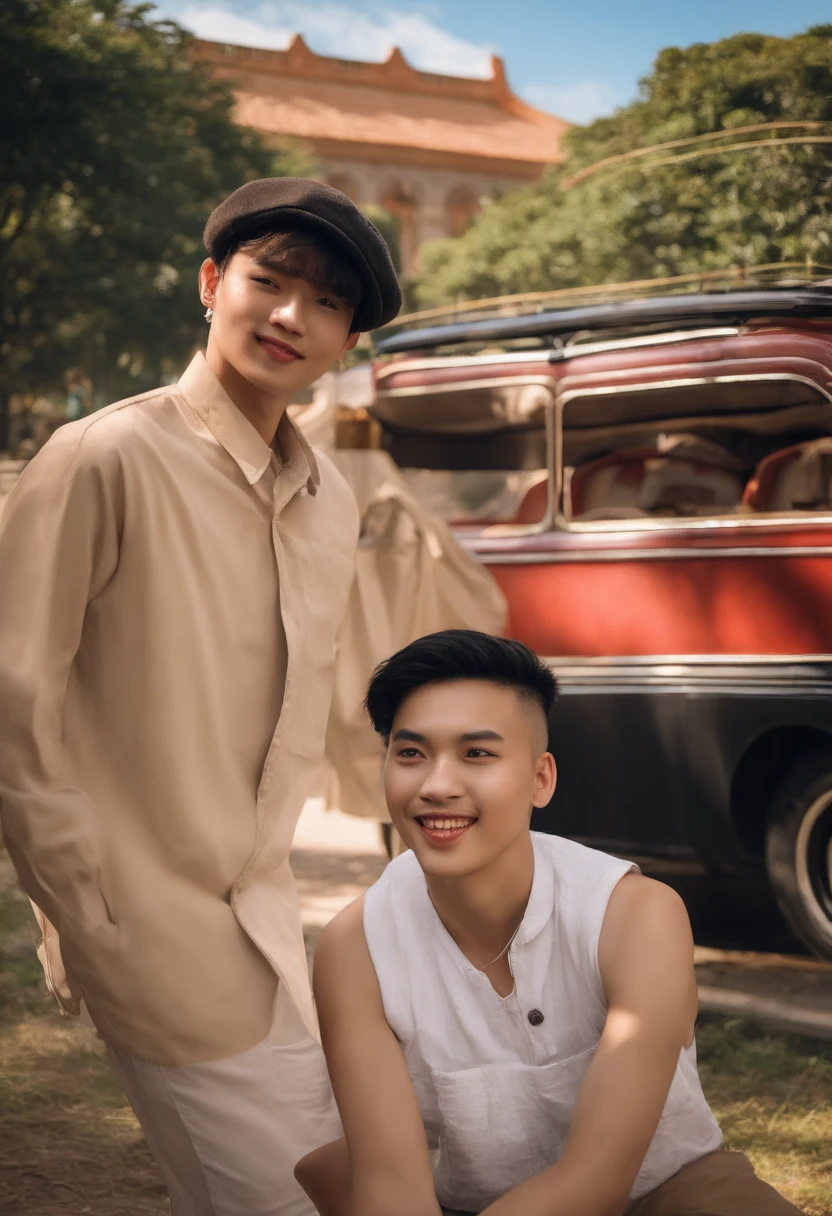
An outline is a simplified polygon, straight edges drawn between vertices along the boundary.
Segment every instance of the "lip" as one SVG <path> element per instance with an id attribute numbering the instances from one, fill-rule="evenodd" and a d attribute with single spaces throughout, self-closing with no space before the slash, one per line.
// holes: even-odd
<path id="1" fill-rule="evenodd" d="M 432 829 L 429 825 L 432 819 L 427 819 L 425 823 L 419 821 L 424 817 L 415 817 L 413 821 L 425 837 L 432 845 L 440 847 L 447 846 L 457 841 L 469 831 L 478 821 L 472 817 L 465 826 L 453 829 Z M 445 818 L 463 818 L 463 816 L 453 816 L 449 815 Z"/>
<path id="2" fill-rule="evenodd" d="M 271 337 L 267 338 L 259 335 L 255 335 L 257 342 L 268 355 L 276 361 L 285 363 L 295 361 L 304 358 L 297 350 L 287 343 Z"/>

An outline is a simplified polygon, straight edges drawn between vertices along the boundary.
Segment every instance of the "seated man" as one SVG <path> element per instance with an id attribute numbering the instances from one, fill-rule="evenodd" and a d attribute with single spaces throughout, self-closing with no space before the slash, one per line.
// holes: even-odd
<path id="1" fill-rule="evenodd" d="M 556 784 L 555 761 L 547 749 L 548 717 L 557 689 L 552 674 L 525 645 L 479 633 L 451 630 L 418 639 L 381 665 L 370 684 L 366 707 L 386 746 L 385 793 L 394 825 L 411 850 L 394 860 L 373 888 L 334 919 L 319 939 L 314 976 L 324 1047 L 346 1137 L 303 1158 L 295 1173 L 323 1216 L 437 1216 L 444 1211 L 510 1216 L 663 1216 L 786 1216 L 796 1209 L 756 1176 L 744 1155 L 722 1151 L 720 1131 L 703 1095 L 696 1068 L 694 1033 L 697 1004 L 691 932 L 683 903 L 669 887 L 640 875 L 637 866 L 565 839 L 529 832 L 530 811 L 548 804 Z"/>

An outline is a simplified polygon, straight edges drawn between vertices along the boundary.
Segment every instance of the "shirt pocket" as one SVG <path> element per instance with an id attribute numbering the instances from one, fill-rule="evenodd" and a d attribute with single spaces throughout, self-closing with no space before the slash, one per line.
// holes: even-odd
<path id="1" fill-rule="evenodd" d="M 577 1095 L 595 1052 L 594 1047 L 571 1058 L 541 1066 L 518 1064 L 490 1065 L 454 1073 L 433 1072 L 432 1076 L 441 1118 L 440 1144 L 435 1176 L 436 1191 L 441 1204 L 453 1208 L 479 1211 L 513 1188 L 555 1163 L 562 1156 Z"/>

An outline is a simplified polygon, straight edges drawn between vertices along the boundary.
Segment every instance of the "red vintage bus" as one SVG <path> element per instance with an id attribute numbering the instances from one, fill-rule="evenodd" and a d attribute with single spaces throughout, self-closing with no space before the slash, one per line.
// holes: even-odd
<path id="1" fill-rule="evenodd" d="M 563 692 L 551 726 L 560 775 L 557 794 L 533 824 L 636 859 L 684 890 L 689 880 L 738 893 L 750 924 L 776 904 L 804 945 L 832 959 L 832 289 L 806 287 L 676 296 L 405 329 L 379 338 L 374 415 L 382 427 L 382 442 L 422 500 L 454 523 L 459 539 L 488 566 L 509 601 L 509 634 L 528 643 L 555 668 Z"/>

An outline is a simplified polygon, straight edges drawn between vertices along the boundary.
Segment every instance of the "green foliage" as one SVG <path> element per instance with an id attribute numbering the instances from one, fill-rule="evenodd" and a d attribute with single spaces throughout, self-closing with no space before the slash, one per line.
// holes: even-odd
<path id="1" fill-rule="evenodd" d="M 548 172 L 541 182 L 509 194 L 488 206 L 463 238 L 424 245 L 417 296 L 423 306 L 505 294 L 638 279 L 790 260 L 832 261 L 830 230 L 832 143 L 763 144 L 764 140 L 832 134 L 832 127 L 745 133 L 735 129 L 771 122 L 832 123 L 832 28 L 829 24 L 788 40 L 746 33 L 711 44 L 662 50 L 635 103 L 567 135 L 567 164 Z M 720 140 L 695 143 L 604 168 L 569 188 L 562 188 L 577 172 L 608 157 L 713 132 L 726 133 Z M 718 148 L 740 141 L 748 146 L 731 151 Z"/>
<path id="2" fill-rule="evenodd" d="M 92 379 L 99 399 L 150 387 L 178 370 L 203 331 L 195 278 L 202 258 L 201 234 L 207 214 L 227 193 L 249 179 L 283 172 L 298 160 L 295 149 L 287 156 L 233 123 L 231 90 L 189 59 L 189 35 L 173 22 L 152 20 L 150 4 L 133 5 L 119 0 L 4 0 L 0 10 L 0 125 L 11 137 L 0 142 L 0 402 L 12 392 L 51 391 L 61 384 L 65 368 L 79 365 Z"/>

